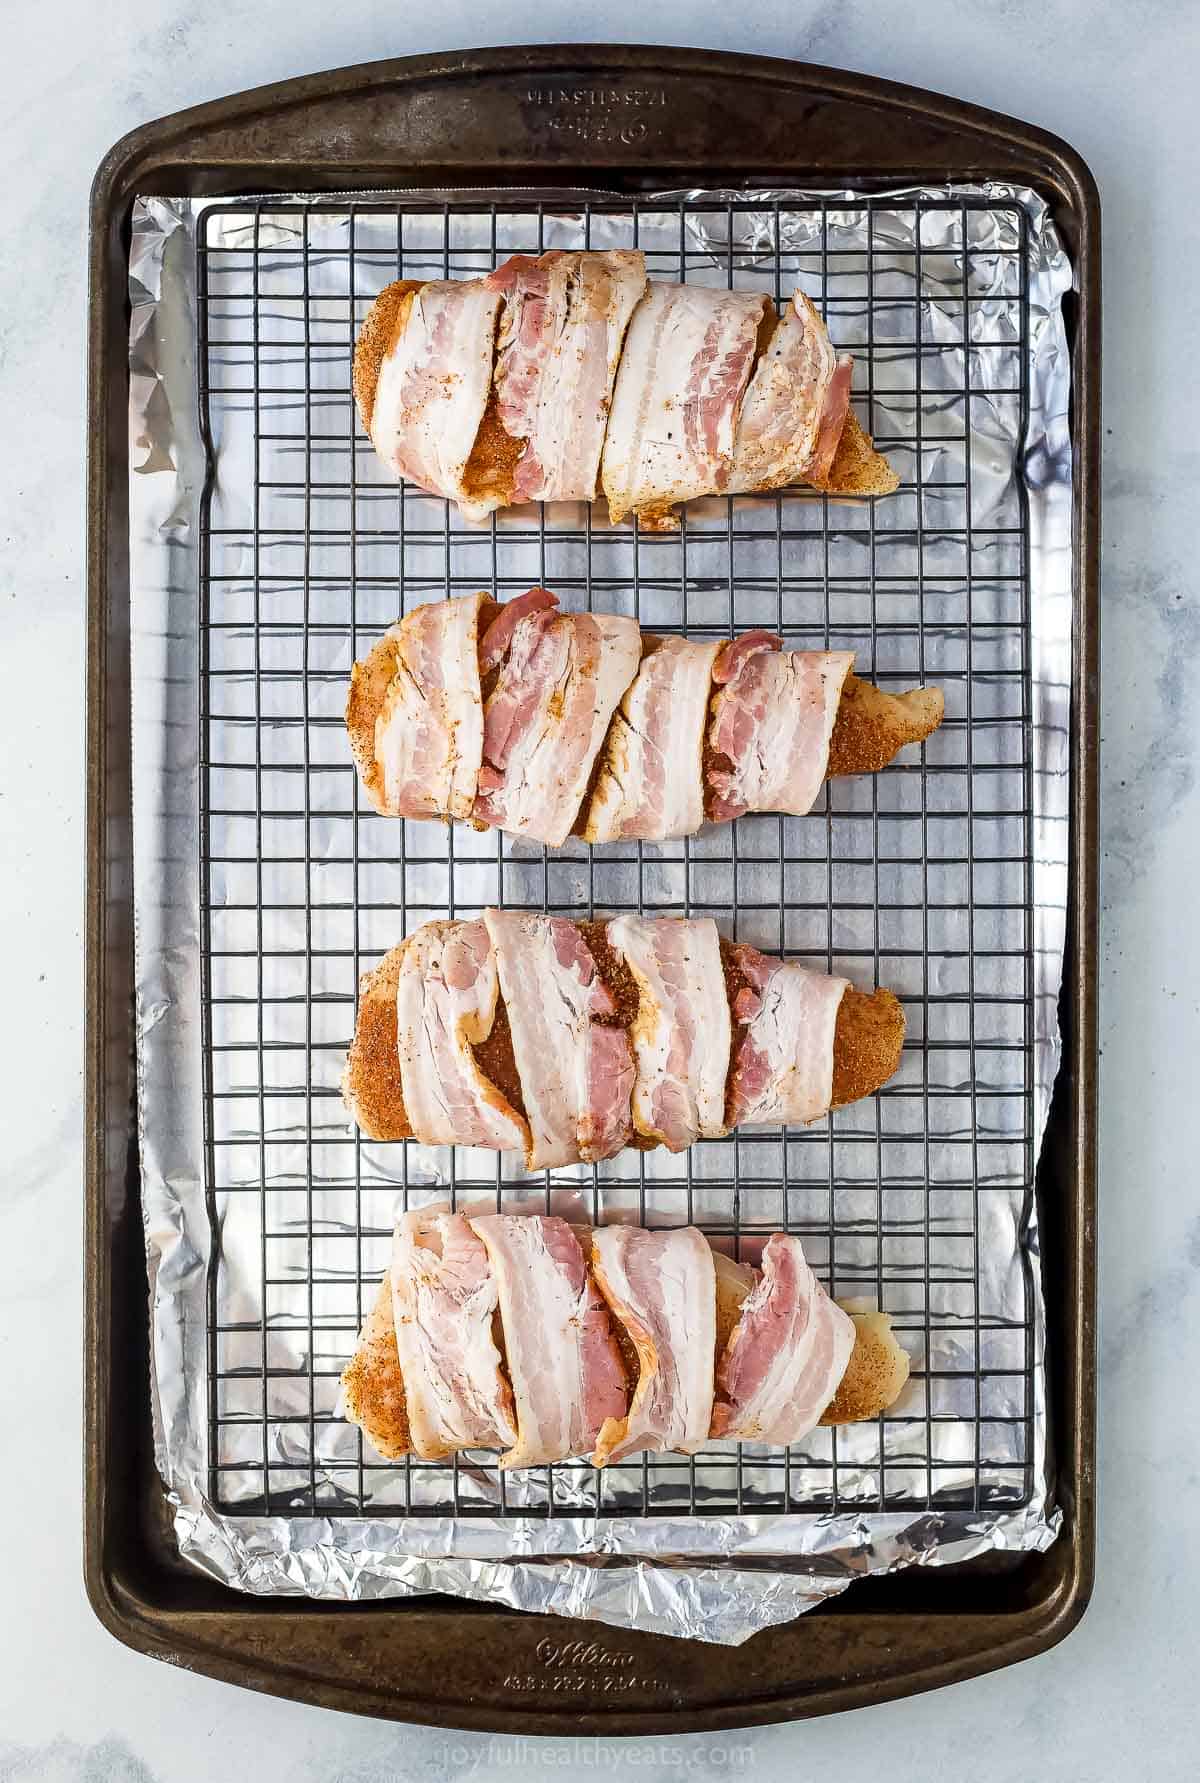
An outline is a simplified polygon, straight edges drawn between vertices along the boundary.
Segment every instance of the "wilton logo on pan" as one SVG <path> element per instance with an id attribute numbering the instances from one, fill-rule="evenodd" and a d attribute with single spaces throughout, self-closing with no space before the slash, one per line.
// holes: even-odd
<path id="1" fill-rule="evenodd" d="M 595 109 L 642 108 L 665 107 L 668 101 L 665 88 L 638 88 L 592 87 L 584 88 L 542 87 L 529 89 L 527 95 L 528 102 L 538 106 L 566 106 Z"/>
<path id="2" fill-rule="evenodd" d="M 578 1641 L 559 1645 L 543 1638 L 535 1649 L 536 1655 L 546 1667 L 564 1667 L 582 1665 L 610 1668 L 625 1668 L 634 1664 L 633 1652 L 618 1650 L 610 1650 L 596 1643 Z"/>
<path id="3" fill-rule="evenodd" d="M 549 1694 L 611 1695 L 668 1691 L 670 1687 L 666 1681 L 635 1670 L 635 1654 L 627 1649 L 609 1649 L 598 1642 L 578 1640 L 561 1643 L 542 1638 L 535 1646 L 534 1655 L 538 1664 L 527 1671 L 510 1671 L 503 1679 L 504 1687 L 516 1693 Z"/>
<path id="4" fill-rule="evenodd" d="M 636 144 L 661 135 L 661 127 L 653 114 L 668 107 L 666 88 L 596 86 L 592 87 L 531 87 L 526 94 L 527 103 L 536 109 L 531 119 L 551 131 L 572 135 L 579 141 L 593 145 Z"/>

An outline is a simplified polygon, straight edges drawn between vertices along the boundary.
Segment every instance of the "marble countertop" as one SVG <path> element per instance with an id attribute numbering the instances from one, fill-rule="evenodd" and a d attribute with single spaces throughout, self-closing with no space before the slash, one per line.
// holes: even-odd
<path id="1" fill-rule="evenodd" d="M 1200 642 L 1193 518 L 1198 467 L 1193 415 L 1200 239 L 1187 212 L 1196 157 L 1200 11 L 1174 0 L 927 0 L 921 7 L 714 5 L 662 0 L 651 19 L 632 0 L 547 0 L 534 22 L 545 41 L 656 39 L 812 59 L 894 77 L 1018 114 L 1066 136 L 1097 173 L 1105 211 L 1105 443 L 1100 1548 L 1094 1604 L 1070 1640 L 1041 1659 L 943 1693 L 824 1721 L 724 1737 L 628 1742 L 519 1742 L 383 1725 L 252 1696 L 124 1651 L 95 1622 L 83 1596 L 79 1535 L 83 806 L 83 389 L 86 193 L 94 167 L 115 138 L 143 119 L 247 86 L 376 57 L 532 36 L 502 11 L 445 0 L 435 19 L 360 0 L 332 10 L 317 0 L 258 0 L 252 9 L 206 0 L 67 0 L 56 9 L 8 8 L 1 31 L 6 102 L 0 117 L 0 165 L 20 170 L 6 192 L 5 250 L 0 256 L 0 712 L 0 979 L 12 1019 L 0 1024 L 4 1180 L 0 1195 L 0 1429 L 19 1435 L 0 1465 L 0 1780 L 189 1783 L 253 1770 L 256 1780 L 490 1777 L 549 1768 L 568 1776 L 629 1769 L 782 1779 L 798 1772 L 1004 1782 L 1034 1771 L 1059 1780 L 1195 1777 L 1200 1721 L 1192 1629 L 1200 1576 L 1200 1492 L 1193 1406 L 1200 1360 L 1200 1203 L 1178 1113 L 1195 1104 L 1200 952 L 1187 924 L 1200 864 L 1199 709 L 1191 672 Z"/>

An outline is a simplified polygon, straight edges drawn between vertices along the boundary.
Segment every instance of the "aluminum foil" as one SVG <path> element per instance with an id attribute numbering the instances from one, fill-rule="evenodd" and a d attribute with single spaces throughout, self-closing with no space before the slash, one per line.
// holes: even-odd
<path id="1" fill-rule="evenodd" d="M 262 1081 L 239 1118 L 238 1048 L 205 1053 L 202 901 L 235 938 L 246 876 L 201 858 L 202 713 L 217 710 L 201 679 L 201 515 L 207 501 L 209 572 L 233 600 L 253 581 L 273 498 L 253 478 L 264 407 L 257 350 L 272 341 L 272 428 L 296 432 L 314 538 L 323 462 L 345 402 L 350 308 L 404 268 L 419 277 L 482 269 L 507 247 L 485 230 L 458 238 L 414 215 L 401 245 L 394 212 L 305 215 L 303 198 L 217 206 L 183 198 L 138 201 L 130 249 L 130 494 L 139 1125 L 150 1300 L 155 1448 L 185 1557 L 246 1592 L 358 1600 L 435 1591 L 730 1644 L 793 1617 L 866 1574 L 1049 1546 L 1060 1524 L 1047 1471 L 1043 1298 L 1029 1160 L 1039 1149 L 1060 1054 L 1057 1021 L 1067 886 L 1071 559 L 1069 364 L 1060 306 L 1072 272 L 1043 205 L 1034 193 L 992 183 L 877 195 L 869 217 L 859 197 L 800 192 L 672 194 L 643 202 L 638 235 L 654 273 L 773 289 L 791 277 L 827 301 L 831 331 L 879 387 L 914 359 L 904 327 L 890 335 L 888 316 L 914 313 L 926 349 L 919 394 L 874 396 L 884 426 L 918 407 L 925 493 L 954 454 L 955 377 L 939 392 L 939 365 L 958 364 L 971 442 L 969 523 L 999 551 L 1013 516 L 1028 517 L 1019 627 L 1032 692 L 1029 832 L 1000 822 L 978 850 L 990 873 L 1032 871 L 1033 934 L 978 933 L 972 944 L 989 967 L 1013 956 L 1032 1036 L 1032 1134 L 1013 1125 L 1003 1081 L 947 1082 L 1009 1170 L 978 1204 L 975 1255 L 956 1274 L 1001 1373 L 1006 1326 L 1028 1346 L 1019 1390 L 990 1404 L 994 1427 L 934 1402 L 939 1491 L 895 1489 L 913 1455 L 904 1423 L 839 1434 L 838 1502 L 788 1510 L 751 1452 L 742 1515 L 671 1514 L 641 1515 L 641 1478 L 596 1502 L 589 1470 L 566 1473 L 555 1490 L 585 1514 L 547 1519 L 537 1478 L 466 1467 L 474 1515 L 389 1515 L 389 1473 L 359 1469 L 358 1435 L 336 1419 L 312 1425 L 319 1360 L 323 1410 L 355 1335 L 345 1314 L 327 1355 L 310 1354 L 314 1296 L 349 1285 L 356 1317 L 384 1263 L 389 1209 L 479 1182 L 516 1187 L 520 1171 L 417 1147 L 365 1148 L 350 1178 L 336 1161 L 346 1121 L 325 1079 L 279 1110 Z M 938 507 L 913 519 L 880 503 L 874 524 L 916 527 L 923 554 L 908 578 L 948 667 L 966 642 L 978 767 L 1007 773 L 1003 728 L 989 760 L 988 723 L 1005 666 L 992 641 L 1015 630 L 983 568 L 974 570 L 980 610 L 955 617 L 955 564 L 938 557 Z M 288 747 L 287 718 L 236 704 L 263 664 L 237 666 L 238 609 L 232 604 L 204 642 L 231 699 L 228 742 L 244 754 L 256 729 L 259 783 Z M 766 1227 L 805 1207 L 804 1150 L 772 1139 L 757 1156 L 756 1178 L 788 1185 L 760 1193 Z M 290 919 L 260 827 L 255 946 L 270 915 L 278 954 L 311 946 L 312 903 Z M 930 1223 L 926 1184 L 893 1188 L 881 1125 L 845 1110 L 833 1142 L 867 1149 L 867 1178 Z M 927 1279 L 909 1337 L 916 1393 L 962 1364 L 959 1338 L 930 1321 Z M 587 1171 L 556 1173 L 550 1204 L 627 1212 L 633 1191 L 619 1161 L 592 1186 Z M 704 507 L 687 523 L 689 605 L 723 616 L 729 578 L 703 556 Z M 478 903 L 495 898 L 494 866 L 527 891 L 551 885 L 539 851 L 489 844 Z M 412 866 L 394 910 L 356 941 L 381 951 L 404 932 L 404 903 L 437 900 L 439 865 Z M 262 1302 L 267 1219 L 299 1192 L 305 1213 L 277 1256 L 284 1280 L 269 1320 Z M 828 1431 L 788 1460 L 788 1503 L 828 1498 Z M 974 1137 L 925 1123 L 895 1138 L 919 1149 L 933 1185 Z M 853 1219 L 839 1242 L 837 1293 L 861 1292 L 881 1264 Z M 264 1408 L 251 1367 L 236 1368 L 239 1328 L 297 1377 Z M 524 218 L 545 246 L 578 244 L 581 215 L 559 194 Z M 333 597 L 311 667 L 334 688 L 352 636 Z M 353 615 L 364 636 L 396 616 L 382 560 Z M 792 923 L 779 937 L 742 926 L 744 938 L 837 962 L 838 936 L 805 937 Z M 722 1165 L 694 1155 L 691 1178 L 707 1224 L 724 1218 Z M 307 872 L 322 867 L 319 825 L 336 800 L 315 777 L 305 798 Z M 647 1165 L 647 1215 L 677 1218 L 679 1181 L 661 1160 Z M 260 1492 L 268 1442 L 276 1504 L 294 1491 L 323 1514 L 241 1514 Z M 606 884 L 567 853 L 558 903 L 603 902 Z M 222 984 L 257 994 L 261 1041 L 265 991 L 254 959 L 222 949 Z M 583 575 L 621 573 L 623 541 L 596 522 Z M 327 1234 L 353 1239 L 354 1268 L 318 1272 L 313 1252 Z M 520 574 L 520 517 L 499 516 L 497 562 Z M 593 216 L 590 245 L 629 245 L 629 217 Z M 253 1441 L 221 1455 L 221 1503 L 210 1496 L 212 1443 L 226 1444 L 241 1418 Z M 642 622 L 672 624 L 669 595 L 640 590 Z M 1028 412 L 1001 390 L 1023 353 L 1028 367 Z M 209 717 L 209 768 L 224 795 L 237 778 L 212 762 L 222 731 Z M 202 373 L 209 390 L 209 438 L 197 422 Z M 206 1094 L 234 1123 L 205 1125 Z M 1013 284 L 1014 243 L 1024 231 L 1025 271 Z M 313 351 L 290 351 L 300 313 Z M 876 1509 L 883 1466 L 896 1510 Z M 351 1232 L 343 1201 L 352 1180 L 359 1222 Z M 650 862 L 669 895 L 675 863 Z M 366 1515 L 347 1515 L 350 1475 Z M 228 1330 L 209 1331 L 210 1291 Z M 317 1175 L 316 1137 L 335 1159 Z M 880 640 L 876 667 L 901 670 Z M 527 575 L 556 585 L 553 563 Z M 252 396 L 245 346 L 255 342 Z M 366 1236 L 363 1201 L 379 1212 Z M 474 549 L 454 522 L 455 548 Z"/>

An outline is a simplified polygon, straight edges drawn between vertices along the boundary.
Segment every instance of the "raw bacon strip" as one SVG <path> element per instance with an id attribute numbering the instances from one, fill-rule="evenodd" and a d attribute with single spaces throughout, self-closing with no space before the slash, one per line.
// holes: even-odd
<path id="1" fill-rule="evenodd" d="M 855 1341 L 855 1322 L 831 1300 L 807 1264 L 799 1239 L 775 1232 L 764 1247 L 761 1278 L 743 1302 L 741 1315 L 717 1367 L 718 1398 L 712 1413 L 711 1437 L 789 1445 L 801 1441 L 817 1424 L 843 1378 Z"/>
<path id="2" fill-rule="evenodd" d="M 514 626 L 484 713 L 483 763 L 473 812 L 477 822 L 556 846 L 565 841 L 578 816 L 592 768 L 616 704 L 636 673 L 640 655 L 640 635 L 636 620 L 612 615 L 562 614 L 543 608 L 526 613 Z"/>
<path id="3" fill-rule="evenodd" d="M 826 1329 L 844 1349 L 847 1332 L 808 1273 L 798 1242 L 778 1233 L 769 1241 L 762 1271 L 714 1249 L 716 1381 L 709 1440 L 738 1434 L 748 1440 L 798 1442 L 809 1432 L 831 1376 L 838 1376 L 836 1391 L 817 1415 L 821 1424 L 845 1424 L 875 1417 L 895 1402 L 909 1376 L 909 1359 L 891 1332 L 891 1317 L 857 1302 L 836 1303 L 854 1324 L 853 1347 L 843 1369 L 836 1355 L 823 1372 Z M 592 1255 L 595 1228 L 541 1215 L 495 1216 L 463 1209 L 464 1216 L 485 1244 L 495 1284 L 515 1402 L 516 1444 L 500 1461 L 506 1467 L 538 1465 L 588 1451 L 606 1420 L 623 1421 L 629 1396 L 625 1369 L 608 1309 L 583 1259 Z M 359 1425 L 380 1455 L 396 1459 L 414 1449 L 398 1349 L 392 1265 L 390 1261 L 343 1377 L 342 1415 Z M 417 1215 L 426 1251 L 443 1245 L 436 1217 L 450 1214 L 443 1203 Z M 424 1329 L 437 1358 L 436 1379 L 454 1359 L 438 1350 L 438 1329 L 432 1319 Z M 493 1379 L 489 1364 L 482 1376 L 489 1395 Z M 426 1417 L 422 1432 L 427 1450 L 432 1440 Z M 428 1255 L 420 1260 L 426 1274 L 432 1265 Z"/>
<path id="4" fill-rule="evenodd" d="M 628 1142 L 634 1070 L 628 1037 L 623 1026 L 602 1024 L 602 1018 L 614 1018 L 616 1010 L 578 926 L 566 918 L 490 909 L 483 916 L 494 949 L 531 1136 L 526 1165 L 532 1170 L 611 1157 Z"/>
<path id="5" fill-rule="evenodd" d="M 496 328 L 502 297 L 485 279 L 465 281 L 431 281 L 413 294 L 407 320 L 381 363 L 371 416 L 370 435 L 377 453 L 394 472 L 426 490 L 457 502 L 465 518 L 478 522 L 501 503 L 499 494 L 472 501 L 463 478 L 482 421 L 491 386 Z"/>
<path id="6" fill-rule="evenodd" d="M 534 588 L 502 605 L 498 614 L 490 622 L 480 641 L 478 654 L 480 675 L 485 676 L 498 666 L 508 652 L 513 633 L 519 621 L 532 613 L 557 610 L 558 597 L 544 588 Z"/>
<path id="7" fill-rule="evenodd" d="M 734 818 L 748 811 L 777 811 L 799 816 L 809 811 L 826 776 L 830 744 L 843 686 L 855 659 L 852 652 L 784 652 L 780 638 L 762 632 L 745 634 L 727 646 L 727 660 L 717 659 L 713 678 L 722 685 L 713 700 L 708 744 L 711 754 L 722 759 L 708 766 L 708 817 L 719 821 Z"/>
<path id="8" fill-rule="evenodd" d="M 395 1230 L 391 1267 L 396 1338 L 413 1447 L 423 1459 L 441 1459 L 461 1449 L 507 1447 L 517 1440 L 511 1393 L 503 1376 L 491 1328 L 499 1297 L 485 1247 L 462 1214 L 431 1207 L 404 1214 Z"/>
<path id="9" fill-rule="evenodd" d="M 850 982 L 810 971 L 796 962 L 767 958 L 745 943 L 734 949 L 734 958 L 749 987 L 738 992 L 733 1011 L 735 1023 L 727 1112 L 730 1127 L 745 1123 L 769 1125 L 809 1123 L 828 1112 L 832 1099 L 834 1038 L 839 1005 Z"/>
<path id="10" fill-rule="evenodd" d="M 713 1404 L 715 1327 L 715 1275 L 712 1252 L 703 1235 L 693 1226 L 664 1231 L 610 1225 L 596 1230 L 593 1237 L 593 1269 L 602 1294 L 631 1337 L 642 1367 L 627 1417 L 608 1419 L 600 1432 L 592 1461 L 599 1467 L 638 1452 L 672 1450 L 693 1453 L 708 1439 Z"/>
<path id="11" fill-rule="evenodd" d="M 638 918 L 624 917 L 611 920 L 606 931 L 610 945 L 625 959 L 637 982 L 641 1002 L 631 1031 L 637 1075 L 631 1104 L 636 1131 L 678 1153 L 700 1138 L 720 1136 L 725 1130 L 725 1093 L 731 1045 L 731 1028 L 718 933 L 713 919 Z"/>
<path id="12" fill-rule="evenodd" d="M 430 922 L 415 932 L 405 948 L 397 986 L 397 1035 L 404 1106 L 414 1135 L 421 1143 L 477 1145 L 498 1149 L 524 1149 L 528 1142 L 527 1127 L 495 1086 L 480 1072 L 470 1048 L 491 1033 L 499 991 L 498 978 L 487 930 L 482 922 Z"/>
<path id="13" fill-rule="evenodd" d="M 728 489 L 731 493 L 767 490 L 801 482 L 824 484 L 841 436 L 849 404 L 851 360 L 837 358 L 820 315 L 803 293 L 795 292 L 751 378 L 741 410 Z"/>
<path id="14" fill-rule="evenodd" d="M 406 817 L 467 817 L 471 813 L 483 749 L 483 712 L 478 664 L 478 619 L 484 595 L 478 594 L 419 606 L 395 628 L 395 672 L 375 725 L 375 758 L 381 772 L 385 813 Z"/>
<path id="15" fill-rule="evenodd" d="M 610 614 L 560 614 L 556 595 L 537 587 L 500 606 L 479 594 L 420 607 L 382 637 L 352 672 L 346 724 L 365 794 L 376 809 L 390 815 L 471 817 L 479 827 L 506 828 L 557 847 L 573 829 L 591 843 L 626 838 L 658 840 L 694 833 L 704 819 L 726 820 L 748 809 L 804 813 L 824 776 L 877 771 L 906 743 L 924 739 L 942 719 L 943 700 L 936 688 L 892 696 L 851 676 L 852 652 L 788 652 L 776 634 L 755 630 L 718 645 L 641 633 L 634 619 Z"/>
<path id="16" fill-rule="evenodd" d="M 539 1215 L 488 1215 L 471 1218 L 471 1226 L 486 1247 L 496 1283 L 518 1433 L 515 1445 L 501 1457 L 500 1466 L 516 1469 L 590 1453 L 605 1420 L 623 1417 L 628 1397 L 623 1366 L 607 1309 L 588 1268 L 578 1240 L 565 1219 Z"/>
<path id="17" fill-rule="evenodd" d="M 594 500 L 617 365 L 629 320 L 647 285 L 643 253 L 619 250 L 609 252 L 548 252 L 537 258 L 516 255 L 490 274 L 487 284 L 504 295 L 495 376 L 500 421 L 508 435 L 527 443 L 516 466 L 511 501 Z"/>
<path id="18" fill-rule="evenodd" d="M 747 660 L 758 653 L 782 650 L 782 639 L 772 632 L 759 628 L 740 634 L 721 645 L 714 665 L 713 680 L 719 686 L 725 686 L 736 679 Z"/>
<path id="19" fill-rule="evenodd" d="M 614 524 L 633 510 L 646 526 L 671 528 L 679 523 L 669 515 L 674 504 L 725 489 L 731 471 L 740 406 L 749 377 L 766 300 L 762 295 L 652 282 L 633 314 L 617 376 L 602 463 L 602 484 Z"/>
<path id="20" fill-rule="evenodd" d="M 713 666 L 721 645 L 699 643 L 674 636 L 654 639 L 610 724 L 602 763 L 588 809 L 583 837 L 591 843 L 628 838 L 659 840 L 693 835 L 704 822 L 703 753 Z"/>

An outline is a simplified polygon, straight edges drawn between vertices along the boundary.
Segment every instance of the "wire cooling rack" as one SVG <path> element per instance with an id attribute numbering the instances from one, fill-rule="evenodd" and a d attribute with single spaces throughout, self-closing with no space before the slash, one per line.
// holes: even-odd
<path id="1" fill-rule="evenodd" d="M 198 237 L 200 406 L 211 466 L 201 523 L 201 873 L 206 1167 L 213 1242 L 209 1276 L 210 1498 L 246 1513 L 493 1514 L 517 1506 L 547 1515 L 1017 1506 L 1031 1494 L 1033 1369 L 1029 1287 L 1017 1236 L 1033 1195 L 1031 813 L 1028 532 L 1018 453 L 1027 407 L 1026 219 L 1016 205 L 839 197 L 800 204 L 584 201 L 570 210 L 526 200 L 235 202 L 207 210 Z M 486 1456 L 386 1464 L 337 1414 L 338 1377 L 387 1260 L 394 1210 L 435 1190 L 463 1201 L 697 1225 L 742 1255 L 779 1227 L 796 1233 L 831 1291 L 884 1307 L 914 1362 L 909 1389 L 881 1420 L 814 1434 L 799 1451 L 729 1446 L 594 1471 L 579 1463 L 503 1478 Z M 823 308 L 834 342 L 855 352 L 855 400 L 903 479 L 897 495 L 872 505 L 791 494 L 692 503 L 677 535 L 646 535 L 582 506 L 521 510 L 470 530 L 439 500 L 391 483 L 357 428 L 349 391 L 353 337 L 372 299 L 390 278 L 474 276 L 515 250 L 641 244 L 653 276 L 765 290 L 781 302 L 799 282 Z M 585 915 L 623 910 L 714 915 L 724 932 L 901 995 L 909 1027 L 901 1072 L 882 1093 L 808 1129 L 703 1142 L 681 1157 L 641 1153 L 532 1180 L 509 1158 L 366 1142 L 351 1134 L 338 1092 L 360 971 L 424 919 L 475 913 L 488 902 Z M 945 690 L 947 719 L 933 738 L 878 776 L 832 782 L 808 818 L 750 817 L 680 843 L 544 850 L 492 834 L 380 818 L 361 803 L 341 719 L 351 661 L 412 604 L 483 587 L 508 596 L 539 583 L 571 606 L 634 613 L 644 626 L 710 637 L 766 624 L 795 647 L 855 649 L 857 672 L 895 690 L 929 680 Z"/>

